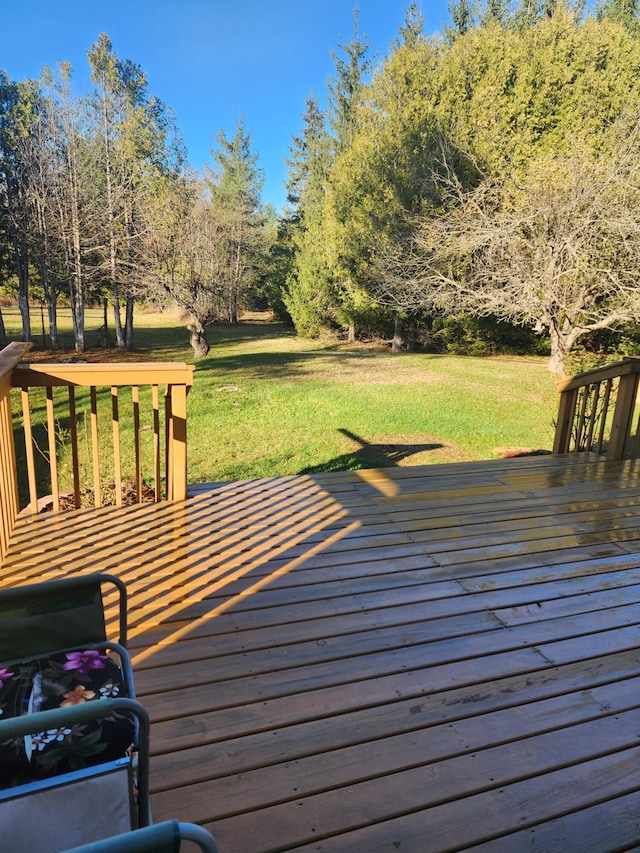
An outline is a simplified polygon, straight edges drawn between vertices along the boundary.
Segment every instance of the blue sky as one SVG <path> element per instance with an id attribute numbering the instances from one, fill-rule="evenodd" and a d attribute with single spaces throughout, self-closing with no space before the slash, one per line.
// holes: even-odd
<path id="1" fill-rule="evenodd" d="M 330 51 L 353 37 L 354 6 L 359 8 L 360 31 L 371 45 L 371 52 L 381 57 L 397 34 L 410 0 L 197 0 L 28 0 L 0 0 L 0 66 L 14 81 L 38 77 L 42 66 L 69 60 L 74 70 L 74 91 L 82 95 L 91 87 L 86 53 L 102 31 L 108 34 L 118 57 L 138 63 L 147 75 L 150 92 L 172 108 L 188 149 L 190 161 L 197 170 L 210 160 L 210 151 L 221 128 L 232 136 L 241 113 L 265 175 L 263 199 L 281 209 L 285 201 L 285 164 L 293 135 L 300 133 L 306 98 L 312 93 L 324 101 L 326 81 L 334 69 Z M 448 17 L 447 0 L 419 1 L 427 33 L 439 31 Z"/>

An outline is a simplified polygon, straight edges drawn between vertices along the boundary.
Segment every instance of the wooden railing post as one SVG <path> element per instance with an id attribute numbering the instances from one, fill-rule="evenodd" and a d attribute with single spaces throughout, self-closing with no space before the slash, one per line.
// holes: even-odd
<path id="1" fill-rule="evenodd" d="M 186 385 L 168 385 L 167 390 L 167 417 L 168 421 L 167 436 L 167 499 L 172 500 L 184 500 L 187 495 L 187 464 L 186 399 L 188 389 Z"/>
<path id="2" fill-rule="evenodd" d="M 565 454 L 569 452 L 572 431 L 578 394 L 578 388 L 572 388 L 561 393 L 553 451 L 554 454 Z"/>
<path id="3" fill-rule="evenodd" d="M 31 348 L 31 343 L 11 343 L 0 352 L 0 567 L 6 553 L 19 511 L 18 480 L 10 395 L 12 388 L 12 373 L 15 366 Z"/>
<path id="4" fill-rule="evenodd" d="M 625 458 L 630 434 L 638 389 L 638 375 L 636 371 L 620 377 L 614 414 L 606 457 L 608 461 L 618 461 Z"/>

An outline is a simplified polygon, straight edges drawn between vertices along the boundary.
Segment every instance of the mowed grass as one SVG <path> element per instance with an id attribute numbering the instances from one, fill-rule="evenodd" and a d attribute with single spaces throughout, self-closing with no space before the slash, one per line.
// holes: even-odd
<path id="1" fill-rule="evenodd" d="M 210 356 L 197 362 L 194 383 L 188 402 L 189 481 L 193 483 L 287 475 L 299 473 L 496 458 L 509 451 L 551 450 L 558 399 L 555 380 L 546 370 L 546 359 L 511 357 L 479 358 L 424 354 L 391 354 L 385 347 L 299 339 L 287 327 L 253 316 L 236 327 L 210 327 Z M 175 314 L 138 314 L 136 320 L 136 352 L 122 356 L 127 359 L 193 361 L 186 330 Z M 89 350 L 87 360 L 117 360 L 121 355 L 107 350 Z"/>
<path id="2" fill-rule="evenodd" d="M 393 355 L 386 349 L 304 341 L 274 328 L 273 335 L 237 340 L 229 330 L 217 330 L 211 355 L 199 364 L 189 406 L 190 480 L 210 480 L 205 471 L 215 471 L 214 480 L 220 480 L 393 465 L 405 465 L 493 458 L 510 450 L 551 449 L 558 398 L 544 359 L 475 358 L 418 354 Z"/>

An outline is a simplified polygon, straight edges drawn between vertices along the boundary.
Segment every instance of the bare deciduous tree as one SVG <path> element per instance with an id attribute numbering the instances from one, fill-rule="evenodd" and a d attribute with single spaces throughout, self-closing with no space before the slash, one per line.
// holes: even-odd
<path id="1" fill-rule="evenodd" d="M 223 222 L 212 207 L 198 178 L 194 177 L 189 181 L 165 186 L 166 195 L 158 199 L 147 228 L 147 253 L 149 260 L 147 278 L 149 293 L 157 302 L 178 306 L 187 313 L 190 342 L 196 357 L 206 356 L 210 349 L 206 334 L 207 325 L 226 317 L 228 297 L 224 284 L 229 264 L 227 233 Z"/>
<path id="2" fill-rule="evenodd" d="M 467 311 L 476 315 L 493 315 L 509 321 L 532 326 L 549 334 L 551 346 L 550 371 L 563 374 L 569 352 L 581 335 L 601 329 L 640 319 L 640 159 L 638 155 L 638 130 L 632 131 L 612 154 L 596 157 L 575 153 L 570 157 L 550 157 L 531 166 L 524 183 L 484 181 L 472 191 L 465 191 L 448 170 L 443 186 L 444 214 L 418 220 L 409 240 L 379 251 L 376 293 L 379 302 L 407 309 L 434 308 L 446 311 Z"/>

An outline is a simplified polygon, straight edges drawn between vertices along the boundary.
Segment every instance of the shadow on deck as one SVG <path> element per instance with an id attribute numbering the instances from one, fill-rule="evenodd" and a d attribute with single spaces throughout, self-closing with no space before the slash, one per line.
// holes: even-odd
<path id="1" fill-rule="evenodd" d="M 324 851 L 573 851 L 601 853 L 632 849 L 640 840 L 640 462 L 610 463 L 584 456 L 547 456 L 270 479 L 224 484 L 183 501 L 18 521 L 2 578 L 6 585 L 100 569 L 120 575 L 131 593 L 132 650 L 139 696 L 152 715 L 152 805 L 156 821 L 173 816 L 207 825 L 227 853 L 295 850 Z"/>

